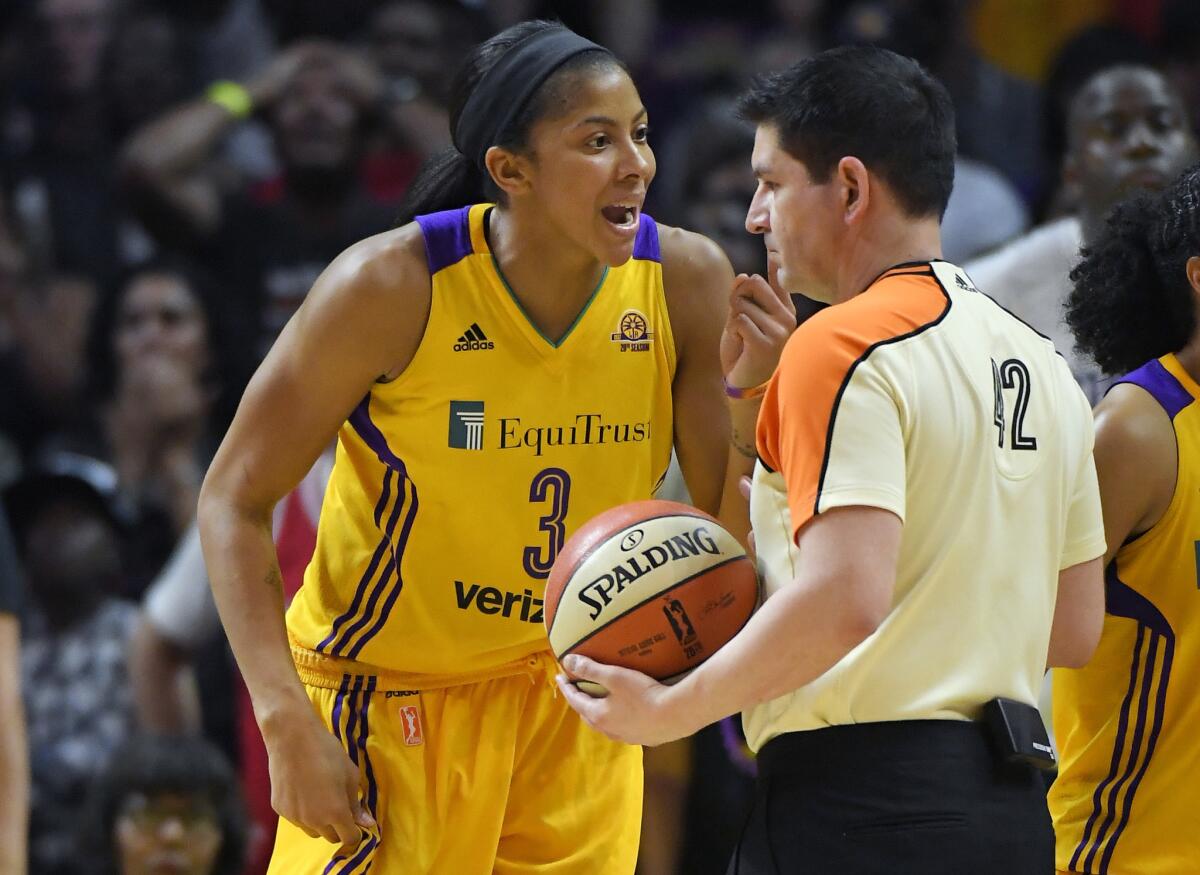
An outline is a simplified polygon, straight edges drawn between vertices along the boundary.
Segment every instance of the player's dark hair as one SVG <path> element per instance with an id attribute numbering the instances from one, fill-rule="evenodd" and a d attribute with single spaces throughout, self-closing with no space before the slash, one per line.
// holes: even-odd
<path id="1" fill-rule="evenodd" d="M 430 157 L 410 185 L 400 208 L 397 224 L 409 223 L 418 215 L 459 207 L 486 200 L 503 203 L 503 195 L 485 171 L 476 164 L 474 159 L 451 147 Z M 494 144 L 514 152 L 527 151 L 530 130 L 536 122 L 553 114 L 561 114 L 569 108 L 582 76 L 616 67 L 625 68 L 615 57 L 605 51 L 588 51 L 570 58 L 545 80 L 510 123 L 501 131 Z M 478 83 L 510 48 L 536 34 L 567 30 L 556 21 L 521 21 L 472 48 L 457 70 L 451 88 L 449 104 L 450 131 L 456 132 L 464 107 Z"/>
<path id="2" fill-rule="evenodd" d="M 1117 205 L 1108 215 L 1102 234 L 1083 251 L 1083 258 L 1069 274 L 1074 286 L 1067 301 L 1066 319 L 1080 351 L 1092 357 L 1107 374 L 1125 374 L 1149 360 L 1181 349 L 1197 330 L 1193 291 L 1186 277 L 1186 263 L 1190 257 L 1200 255 L 1200 165 L 1194 165 L 1160 194 L 1142 195 Z"/>
<path id="3" fill-rule="evenodd" d="M 775 127 L 784 150 L 804 164 L 811 177 L 819 183 L 828 180 L 840 158 L 857 156 L 869 170 L 881 176 L 910 216 L 943 215 L 953 184 L 956 141 L 953 105 L 945 87 L 915 61 L 885 49 L 862 46 L 845 46 L 828 50 L 798 63 L 782 72 L 759 77 L 738 102 L 739 114 L 750 122 Z"/>
<path id="4" fill-rule="evenodd" d="M 237 875 L 242 871 L 247 840 L 246 813 L 233 770 L 224 756 L 209 742 L 196 736 L 136 735 L 127 740 L 111 757 L 108 768 L 99 775 L 92 787 L 79 840 L 80 859 L 87 862 L 86 871 L 95 875 L 117 875 L 121 870 L 119 853 L 114 840 L 114 828 L 123 806 L 132 794 L 184 796 L 201 799 L 211 807 L 223 840 L 213 869 L 214 875 Z"/>

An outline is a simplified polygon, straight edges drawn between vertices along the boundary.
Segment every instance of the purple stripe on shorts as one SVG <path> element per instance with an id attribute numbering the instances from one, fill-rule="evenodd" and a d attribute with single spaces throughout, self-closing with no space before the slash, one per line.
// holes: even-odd
<path id="1" fill-rule="evenodd" d="M 1173 420 L 1177 414 L 1195 400 L 1191 394 L 1162 364 L 1159 360 L 1154 359 L 1116 380 L 1113 384 L 1130 383 L 1140 386 L 1155 398 Z"/>
<path id="2" fill-rule="evenodd" d="M 335 700 L 333 724 L 335 737 L 347 748 L 353 746 L 354 698 L 362 681 L 362 675 L 355 676 L 355 684 L 354 689 L 350 694 L 349 717 L 345 733 L 341 733 L 340 718 L 343 704 L 347 694 L 351 677 L 349 674 L 344 674 L 341 686 Z M 345 855 L 337 854 L 330 859 L 321 875 L 328 875 L 335 866 L 346 859 Z"/>
<path id="3" fill-rule="evenodd" d="M 423 234 L 428 266 L 431 275 L 456 263 L 473 252 L 469 224 L 469 206 L 456 209 L 418 216 L 415 220 L 421 228 Z"/>
<path id="4" fill-rule="evenodd" d="M 661 256 L 657 226 L 655 221 L 648 214 L 642 213 L 639 218 L 639 226 L 635 239 L 632 257 L 635 259 L 661 262 Z"/>
<path id="5" fill-rule="evenodd" d="M 373 835 L 368 842 L 338 871 L 337 875 L 349 875 L 371 855 L 372 855 L 379 841 Z M 371 864 L 369 861 L 367 868 L 363 873 L 363 875 L 369 870 Z"/>
<path id="6" fill-rule="evenodd" d="M 341 685 L 335 699 L 331 715 L 331 724 L 335 737 L 340 741 L 342 740 L 341 725 L 341 714 L 345 698 L 350 682 L 350 674 L 344 674 Z"/>
<path id="7" fill-rule="evenodd" d="M 353 687 L 350 696 L 348 705 L 349 713 L 347 721 L 344 746 L 352 761 L 358 765 L 358 741 L 356 732 L 360 714 L 359 698 L 365 679 L 363 675 L 356 675 Z"/>
<path id="8" fill-rule="evenodd" d="M 372 695 L 375 691 L 377 678 L 372 675 L 368 680 L 362 708 L 360 741 L 359 745 L 361 752 L 368 784 L 367 790 L 366 805 L 369 812 L 377 819 L 377 810 L 378 788 L 373 769 L 367 750 L 367 740 L 369 736 L 369 708 Z"/>

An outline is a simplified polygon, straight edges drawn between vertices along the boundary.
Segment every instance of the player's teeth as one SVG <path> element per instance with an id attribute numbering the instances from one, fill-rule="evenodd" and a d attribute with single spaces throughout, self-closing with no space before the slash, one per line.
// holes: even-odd
<path id="1" fill-rule="evenodd" d="M 627 224 L 633 221 L 633 212 L 630 208 L 626 208 L 624 222 Z"/>

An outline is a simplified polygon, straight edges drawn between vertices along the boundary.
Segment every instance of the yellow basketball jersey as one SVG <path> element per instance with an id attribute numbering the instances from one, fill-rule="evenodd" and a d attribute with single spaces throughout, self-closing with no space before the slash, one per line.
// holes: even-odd
<path id="1" fill-rule="evenodd" d="M 1048 796 L 1057 836 L 1057 865 L 1060 870 L 1083 873 L 1162 875 L 1200 872 L 1200 832 L 1195 825 L 1200 802 L 1200 697 L 1196 693 L 1200 678 L 1200 403 L 1200 389 L 1171 354 L 1146 364 L 1117 381 L 1133 383 L 1151 394 L 1171 417 L 1177 440 L 1178 475 L 1174 496 L 1162 518 L 1146 532 L 1123 545 L 1106 571 L 1106 617 L 1098 650 L 1086 668 L 1054 671 L 1054 726 L 1060 750 L 1060 773 Z"/>
<path id="2" fill-rule="evenodd" d="M 316 552 L 287 617 L 292 642 L 307 650 L 401 673 L 476 676 L 548 647 L 541 614 L 545 580 L 563 542 L 580 524 L 613 505 L 650 497 L 668 468 L 673 436 L 671 388 L 675 370 L 675 348 L 664 295 L 656 224 L 643 213 L 631 261 L 608 271 L 566 335 L 554 342 L 538 332 L 507 285 L 488 246 L 484 224 L 490 204 L 418 217 L 432 279 L 432 303 L 425 334 L 409 366 L 395 381 L 375 384 L 343 426 L 319 524 Z"/>

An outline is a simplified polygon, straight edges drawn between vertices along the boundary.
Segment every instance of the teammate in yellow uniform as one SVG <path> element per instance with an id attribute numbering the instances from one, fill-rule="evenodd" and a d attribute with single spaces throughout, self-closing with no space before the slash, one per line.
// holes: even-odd
<path id="1" fill-rule="evenodd" d="M 734 278 L 724 255 L 705 237 L 658 225 L 640 210 L 655 169 L 644 109 L 626 70 L 607 51 L 552 23 L 517 24 L 476 48 L 457 77 L 451 118 L 456 149 L 424 172 L 410 191 L 410 223 L 351 247 L 330 266 L 260 368 L 206 480 L 199 516 L 205 552 L 221 615 L 249 687 L 270 757 L 274 807 L 283 815 L 270 872 L 394 875 L 424 873 L 631 873 L 636 859 L 641 801 L 640 749 L 613 743 L 585 727 L 556 692 L 541 616 L 544 580 L 562 543 L 579 524 L 614 504 L 652 496 L 675 446 L 694 501 L 738 525 L 736 478 L 750 462 L 730 446 L 731 425 L 749 435 L 758 402 L 722 398 L 722 366 L 734 385 L 752 385 L 768 376 L 793 320 L 786 300 L 760 281 Z M 316 553 L 283 625 L 268 526 L 269 507 L 295 483 L 336 431 L 339 446 L 319 525 Z"/>
<path id="2" fill-rule="evenodd" d="M 1119 205 L 1075 272 L 1067 318 L 1082 350 L 1092 355 L 1107 373 L 1125 373 L 1097 407 L 1096 459 L 1107 539 L 1106 616 L 1099 650 L 1086 668 L 1054 672 L 1054 724 L 1060 751 L 1060 772 L 1048 796 L 1057 834 L 1057 868 L 1063 872 L 1127 875 L 1191 875 L 1200 870 L 1200 836 L 1195 816 L 1200 807 L 1200 697 L 1196 695 L 1200 657 L 1200 346 L 1196 315 L 1200 294 L 1200 171 L 1193 167 L 1165 193 Z"/>

